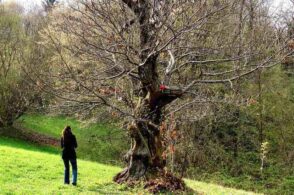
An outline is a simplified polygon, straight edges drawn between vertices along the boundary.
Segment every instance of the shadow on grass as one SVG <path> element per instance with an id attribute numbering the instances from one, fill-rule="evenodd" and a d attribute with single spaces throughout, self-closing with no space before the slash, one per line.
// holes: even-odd
<path id="1" fill-rule="evenodd" d="M 126 193 L 130 194 L 130 192 L 138 192 L 138 189 L 137 191 L 132 188 L 129 187 L 125 185 L 121 185 L 111 182 L 107 182 L 109 183 L 97 184 L 89 187 L 88 190 L 96 193 L 103 194 L 121 194 Z"/>
<path id="2" fill-rule="evenodd" d="M 112 182 L 108 182 L 110 183 L 99 184 L 89 187 L 88 190 L 96 193 L 103 194 L 147 194 L 153 194 L 144 189 L 144 185 L 143 184 L 134 186 L 135 187 L 130 187 L 124 184 L 117 184 Z M 198 192 L 187 186 L 186 187 L 185 191 L 175 191 L 177 192 L 163 191 L 155 194 L 167 194 L 171 195 L 178 194 L 189 194 L 193 195 L 202 194 Z"/>
<path id="3" fill-rule="evenodd" d="M 66 124 L 70 125 L 73 129 L 77 139 L 79 147 L 76 151 L 79 158 L 80 159 L 116 166 L 122 166 L 123 164 L 122 157 L 129 149 L 130 142 L 127 138 L 125 131 L 109 124 L 90 124 L 86 125 L 73 119 L 68 119 L 61 117 L 53 117 L 33 115 L 25 115 L 22 119 L 15 122 L 14 127 L 19 130 L 28 135 L 28 141 L 42 145 L 45 143 L 45 145 L 51 145 L 59 147 L 60 143 L 60 133 L 64 126 L 62 125 Z"/>
<path id="4" fill-rule="evenodd" d="M 14 127 L 10 127 L 8 128 L 0 128 L 0 146 L 5 146 L 22 149 L 38 152 L 44 152 L 52 154 L 58 154 L 61 152 L 55 147 L 43 145 L 40 145 L 36 143 L 34 143 L 27 139 L 27 135 L 17 129 L 13 128 Z"/>
<path id="5" fill-rule="evenodd" d="M 10 145 L 9 141 L 3 141 L 2 145 L 8 145 L 12 147 L 22 148 L 37 151 L 41 150 L 46 152 L 57 154 L 61 154 L 60 141 L 59 139 L 51 136 L 40 133 L 24 128 L 17 123 L 16 126 L 12 127 L 0 128 L 0 137 L 5 137 L 11 140 L 16 140 L 18 141 Z M 79 146 L 77 150 L 76 150 L 78 158 L 83 160 L 90 161 L 96 163 L 105 164 L 115 166 L 122 166 L 125 164 L 121 161 L 120 161 L 122 154 L 126 153 L 126 151 L 122 151 L 121 154 L 114 153 L 113 144 L 107 143 L 97 139 L 95 143 L 89 142 L 84 138 L 78 138 L 78 144 Z M 105 148 L 106 144 L 109 144 L 106 146 L 110 148 Z M 91 135 L 88 139 L 92 139 Z M 118 151 L 118 147 L 114 150 Z M 38 150 L 34 149 L 38 147 Z"/>

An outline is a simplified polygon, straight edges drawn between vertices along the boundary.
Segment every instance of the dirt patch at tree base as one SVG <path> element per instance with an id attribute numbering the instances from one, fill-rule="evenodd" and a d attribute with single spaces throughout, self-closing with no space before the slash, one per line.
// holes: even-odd
<path id="1" fill-rule="evenodd" d="M 165 192 L 169 192 L 173 193 L 178 192 L 182 192 L 186 190 L 186 188 L 185 184 L 183 180 L 177 177 L 170 173 L 165 173 L 167 174 L 162 174 L 160 177 L 147 181 L 145 185 L 144 184 L 144 189 L 146 189 L 150 192 L 155 194 L 156 193 Z"/>
<path id="2" fill-rule="evenodd" d="M 185 184 L 183 180 L 175 176 L 171 173 L 167 173 L 163 171 L 155 175 L 158 175 L 156 176 L 152 175 L 152 178 L 147 179 L 147 178 L 143 176 L 143 177 L 139 179 L 135 179 L 128 177 L 120 177 L 124 175 L 125 174 L 119 174 L 114 177 L 114 181 L 117 183 L 121 184 L 125 184 L 130 187 L 141 186 L 146 190 L 151 193 L 155 194 L 160 193 L 169 193 L 176 194 L 191 193 L 195 193 L 194 191 L 188 188 Z"/>

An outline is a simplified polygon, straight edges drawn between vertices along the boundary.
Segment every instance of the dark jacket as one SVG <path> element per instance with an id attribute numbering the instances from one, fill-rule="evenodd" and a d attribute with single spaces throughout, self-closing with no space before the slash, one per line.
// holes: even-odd
<path id="1" fill-rule="evenodd" d="M 76 155 L 75 148 L 77 148 L 77 143 L 75 135 L 72 134 L 68 136 L 68 139 L 64 140 L 63 136 L 61 139 L 61 148 L 63 148 L 62 154 L 62 158 L 65 159 L 76 159 Z"/>

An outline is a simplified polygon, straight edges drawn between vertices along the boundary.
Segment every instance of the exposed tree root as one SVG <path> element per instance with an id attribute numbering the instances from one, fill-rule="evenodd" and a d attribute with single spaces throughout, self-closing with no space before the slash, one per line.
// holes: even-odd
<path id="1" fill-rule="evenodd" d="M 147 189 L 149 192 L 153 193 L 166 192 L 170 192 L 183 191 L 186 189 L 184 181 L 182 179 L 178 178 L 170 173 L 168 173 L 160 175 L 160 177 L 147 181 L 143 188 Z"/>
<path id="2" fill-rule="evenodd" d="M 154 193 L 154 194 L 158 193 L 169 192 L 181 192 L 186 190 L 186 187 L 184 181 L 170 173 L 164 173 L 163 171 L 158 174 L 154 175 L 150 178 L 145 177 L 139 178 L 135 178 L 130 176 L 127 168 L 115 176 L 113 180 L 118 183 L 120 184 L 124 183 L 131 187 L 135 186 L 143 181 L 144 183 L 144 189 L 148 190 L 150 193 Z"/>

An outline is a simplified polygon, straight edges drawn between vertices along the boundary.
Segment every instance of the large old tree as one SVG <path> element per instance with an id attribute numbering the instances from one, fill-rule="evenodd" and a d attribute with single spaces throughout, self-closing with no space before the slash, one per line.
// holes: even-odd
<path id="1" fill-rule="evenodd" d="M 49 50 L 54 51 L 56 55 L 47 62 L 51 68 L 46 72 L 36 75 L 34 79 L 38 87 L 60 99 L 54 103 L 59 103 L 76 113 L 85 113 L 89 116 L 95 116 L 102 106 L 108 107 L 113 115 L 123 117 L 129 124 L 127 130 L 133 142 L 130 150 L 125 157 L 128 163 L 127 167 L 120 173 L 115 176 L 114 180 L 119 183 L 136 181 L 143 178 L 149 181 L 155 178 L 163 178 L 166 182 L 166 188 L 177 189 L 183 188 L 182 183 L 166 172 L 166 126 L 164 122 L 167 118 L 181 110 L 186 110 L 181 114 L 199 117 L 206 112 L 207 102 L 219 101 L 231 101 L 230 97 L 221 92 L 225 89 L 232 89 L 233 93 L 237 93 L 240 82 L 250 78 L 250 73 L 263 68 L 272 66 L 277 63 L 276 54 L 279 54 L 278 43 L 271 22 L 267 16 L 266 7 L 260 1 L 206 0 L 201 1 L 185 0 L 81 0 L 69 7 L 57 8 L 51 14 L 48 27 L 41 33 L 44 38 L 42 44 Z M 242 103 L 241 98 L 238 103 Z"/>

